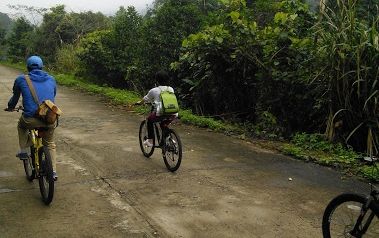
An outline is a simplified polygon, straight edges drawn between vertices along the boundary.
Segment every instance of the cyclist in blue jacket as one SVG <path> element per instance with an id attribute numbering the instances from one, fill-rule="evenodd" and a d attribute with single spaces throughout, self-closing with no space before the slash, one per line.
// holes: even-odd
<path id="1" fill-rule="evenodd" d="M 20 95 L 22 95 L 22 100 L 24 111 L 19 120 L 18 125 L 18 131 L 20 151 L 16 156 L 22 160 L 28 158 L 28 149 L 32 144 L 28 136 L 28 130 L 30 129 L 43 127 L 48 129 L 43 134 L 42 140 L 44 145 L 48 148 L 51 157 L 54 173 L 54 179 L 57 179 L 56 166 L 56 145 L 54 141 L 54 133 L 55 125 L 50 125 L 45 123 L 35 116 L 38 106 L 38 105 L 34 100 L 31 92 L 25 78 L 25 75 L 19 75 L 14 82 L 13 90 L 13 94 L 8 103 L 8 108 L 4 110 L 10 111 L 14 109 L 19 101 Z M 39 101 L 51 100 L 53 103 L 56 95 L 56 82 L 54 78 L 46 72 L 42 70 L 43 66 L 43 60 L 38 56 L 31 56 L 26 61 L 28 73 L 37 95 Z"/>

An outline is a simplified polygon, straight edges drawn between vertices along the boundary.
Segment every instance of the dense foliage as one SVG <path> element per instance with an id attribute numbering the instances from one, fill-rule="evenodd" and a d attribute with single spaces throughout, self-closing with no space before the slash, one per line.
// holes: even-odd
<path id="1" fill-rule="evenodd" d="M 12 22 L 10 18 L 6 14 L 0 13 L 0 57 L 3 58 L 5 54 L 6 50 L 5 39 L 7 31 L 11 28 L 11 24 Z"/>
<path id="2" fill-rule="evenodd" d="M 0 28 L 4 30 L 9 30 L 11 27 L 12 21 L 7 14 L 1 13 L 0 14 Z"/>
<path id="3" fill-rule="evenodd" d="M 19 60 L 23 60 L 32 52 L 31 47 L 29 42 L 32 41 L 32 37 L 33 29 L 32 25 L 24 18 L 18 18 L 13 25 L 12 30 L 8 37 L 6 39 L 8 47 L 8 54 L 11 59 L 19 61 Z"/>
<path id="4" fill-rule="evenodd" d="M 8 37 L 8 56 L 15 60 L 21 60 L 31 53 L 41 54 L 50 67 L 86 78 L 93 83 L 137 91 L 143 93 L 154 84 L 154 74 L 157 70 L 164 69 L 170 72 L 172 85 L 179 96 L 182 106 L 200 115 L 231 121 L 247 127 L 254 136 L 289 137 L 297 132 L 324 133 L 328 139 L 351 145 L 358 150 L 377 153 L 378 139 L 378 86 L 379 69 L 378 0 L 363 1 L 349 0 L 324 0 L 318 13 L 315 1 L 311 1 L 313 8 L 301 0 L 191 0 L 156 0 L 143 17 L 133 7 L 121 8 L 113 17 L 107 17 L 98 12 L 68 13 L 63 6 L 54 7 L 43 13 L 43 22 L 39 25 L 31 24 L 23 18 L 17 20 L 12 32 Z"/>
<path id="5" fill-rule="evenodd" d="M 324 94 L 328 95 L 328 102 L 329 116 L 327 134 L 329 138 L 337 138 L 352 144 L 356 149 L 363 150 L 367 147 L 368 154 L 377 153 L 379 125 L 378 114 L 379 87 L 378 85 L 379 75 L 379 35 L 378 30 L 379 18 L 377 14 L 375 20 L 357 17 L 358 12 L 356 8 L 355 1 L 351 0 L 345 1 L 339 0 L 334 3 L 338 6 L 338 11 L 330 8 L 325 10 L 324 17 L 317 26 L 319 33 L 319 48 L 318 57 L 319 75 L 328 86 Z"/>

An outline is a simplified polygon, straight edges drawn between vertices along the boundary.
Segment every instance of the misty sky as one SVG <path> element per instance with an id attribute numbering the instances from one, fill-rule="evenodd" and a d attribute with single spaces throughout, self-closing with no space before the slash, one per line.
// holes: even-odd
<path id="1" fill-rule="evenodd" d="M 145 9 L 147 4 L 151 4 L 154 0 L 58 0 L 60 1 L 54 0 L 0 0 L 0 12 L 5 13 L 12 13 L 11 9 L 6 6 L 9 5 L 23 5 L 37 7 L 49 8 L 63 3 L 66 7 L 66 11 L 70 12 L 71 11 L 77 12 L 86 11 L 91 11 L 95 12 L 99 11 L 107 15 L 115 13 L 119 9 L 120 5 L 126 7 L 132 5 L 140 12 Z"/>

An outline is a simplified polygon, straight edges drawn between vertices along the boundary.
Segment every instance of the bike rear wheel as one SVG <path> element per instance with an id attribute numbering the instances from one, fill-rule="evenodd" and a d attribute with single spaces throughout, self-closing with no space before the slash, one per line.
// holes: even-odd
<path id="1" fill-rule="evenodd" d="M 172 172 L 176 171 L 180 166 L 182 158 L 182 146 L 180 138 L 174 129 L 167 129 L 167 130 L 164 134 L 165 135 L 162 150 L 164 162 L 168 170 Z"/>
<path id="2" fill-rule="evenodd" d="M 154 137 L 153 139 L 153 146 L 151 147 L 146 146 L 143 144 L 146 139 L 147 139 L 148 135 L 147 125 L 146 120 L 145 120 L 141 122 L 139 130 L 139 142 L 141 150 L 145 157 L 149 157 L 154 153 L 155 139 Z"/>
<path id="3" fill-rule="evenodd" d="M 42 198 L 43 202 L 47 205 L 51 203 L 53 198 L 54 192 L 54 184 L 53 171 L 51 158 L 49 153 L 47 149 L 43 147 L 39 149 L 39 185 Z"/>
<path id="4" fill-rule="evenodd" d="M 352 232 L 362 211 L 362 206 L 366 204 L 367 198 L 363 195 L 356 194 L 350 193 L 346 193 L 338 196 L 331 201 L 326 208 L 323 216 L 322 225 L 323 238 L 346 237 L 365 237 L 370 238 L 379 237 L 379 225 L 378 214 L 374 215 L 372 205 L 369 206 L 367 212 L 364 214 L 362 222 L 358 226 L 359 228 L 354 235 Z M 366 224 L 368 225 L 366 233 L 364 227 Z M 372 220 L 370 221 L 370 215 Z"/>
<path id="5" fill-rule="evenodd" d="M 23 164 L 26 176 L 26 178 L 30 181 L 32 181 L 35 177 L 35 172 L 34 165 L 35 157 L 34 152 L 35 150 L 33 146 L 30 146 L 30 156 L 27 160 L 23 160 Z"/>

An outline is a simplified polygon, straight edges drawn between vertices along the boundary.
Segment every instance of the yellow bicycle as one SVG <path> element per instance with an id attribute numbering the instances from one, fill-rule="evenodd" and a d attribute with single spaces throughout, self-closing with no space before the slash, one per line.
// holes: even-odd
<path id="1" fill-rule="evenodd" d="M 48 128 L 37 128 L 29 130 L 29 136 L 33 144 L 30 147 L 30 153 L 28 158 L 23 160 L 24 169 L 28 180 L 32 181 L 38 177 L 39 182 L 40 192 L 41 193 L 43 202 L 48 205 L 52 202 L 54 193 L 54 183 L 53 170 L 52 163 L 49 151 L 42 143 L 42 137 L 44 132 Z M 22 107 L 17 107 L 19 108 L 13 109 L 16 111 L 22 110 Z"/>

